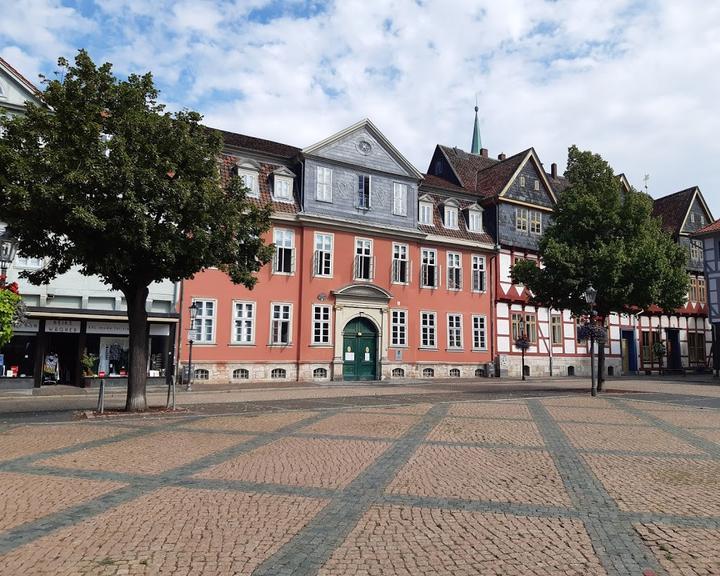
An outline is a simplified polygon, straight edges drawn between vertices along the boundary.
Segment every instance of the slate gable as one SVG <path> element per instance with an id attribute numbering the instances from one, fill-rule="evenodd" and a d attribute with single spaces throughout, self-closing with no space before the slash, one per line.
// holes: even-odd
<path id="1" fill-rule="evenodd" d="M 537 206 L 549 208 L 554 208 L 554 202 L 551 195 L 548 190 L 533 161 L 529 158 L 528 160 L 514 179 L 503 196 L 505 198 L 519 200 Z M 524 187 L 520 184 L 524 176 Z M 539 189 L 534 189 L 537 181 Z"/>

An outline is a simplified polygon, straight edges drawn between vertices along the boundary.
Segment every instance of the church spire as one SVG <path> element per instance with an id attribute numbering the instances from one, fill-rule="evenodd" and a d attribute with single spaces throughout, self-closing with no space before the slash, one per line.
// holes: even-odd
<path id="1" fill-rule="evenodd" d="M 479 123 L 478 116 L 478 109 L 479 111 L 476 98 L 475 113 L 474 126 L 472 140 L 471 149 L 471 153 L 473 154 L 480 155 L 482 146 L 481 140 Z"/>

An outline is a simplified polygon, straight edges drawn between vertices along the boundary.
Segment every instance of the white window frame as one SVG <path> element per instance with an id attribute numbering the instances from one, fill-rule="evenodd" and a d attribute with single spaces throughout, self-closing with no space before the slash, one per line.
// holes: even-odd
<path id="1" fill-rule="evenodd" d="M 407 216 L 408 185 L 404 183 L 394 182 L 393 185 L 393 214 L 400 216 Z"/>
<path id="2" fill-rule="evenodd" d="M 358 178 L 356 192 L 356 208 L 362 210 L 370 210 L 372 206 L 372 176 L 369 174 L 358 174 Z M 360 183 L 362 178 L 364 183 L 364 178 L 367 178 L 367 205 L 365 206 L 361 205 L 360 200 Z"/>
<path id="3" fill-rule="evenodd" d="M 528 210 L 528 229 L 531 234 L 540 235 L 542 234 L 542 215 L 540 211 L 534 210 Z"/>
<path id="4" fill-rule="evenodd" d="M 516 231 L 528 232 L 529 228 L 529 212 L 527 208 L 515 207 L 515 227 Z"/>
<path id="5" fill-rule="evenodd" d="M 449 205 L 445 205 L 444 210 L 443 226 L 448 229 L 458 229 L 459 226 L 458 221 L 458 207 Z"/>
<path id="6" fill-rule="evenodd" d="M 486 260 L 485 256 L 474 254 L 471 257 L 472 268 L 471 273 L 472 273 L 471 292 L 484 293 L 487 289 L 487 281 Z"/>
<path id="7" fill-rule="evenodd" d="M 468 210 L 468 230 L 471 232 L 480 233 L 483 231 L 482 220 L 482 211 L 478 210 Z"/>
<path id="8" fill-rule="evenodd" d="M 534 182 L 534 189 L 535 191 L 539 191 L 540 189 L 540 181 L 539 179 L 535 179 Z"/>
<path id="9" fill-rule="evenodd" d="M 440 287 L 441 283 L 441 267 L 438 263 L 438 258 L 437 249 L 431 248 L 421 248 L 421 259 L 420 286 L 423 288 L 427 288 L 436 289 Z M 429 276 L 430 265 L 434 267 L 434 275 L 435 285 L 429 285 L 426 281 Z M 429 263 L 430 258 L 426 264 L 425 259 L 426 253 L 428 256 L 432 255 L 433 264 Z"/>
<path id="10" fill-rule="evenodd" d="M 462 253 L 449 251 L 446 253 L 447 269 L 447 278 L 446 285 L 448 290 L 461 291 L 463 286 Z"/>
<path id="11" fill-rule="evenodd" d="M 690 240 L 690 256 L 691 260 L 696 262 L 698 261 L 703 262 L 703 246 L 702 241 L 694 240 Z"/>
<path id="12" fill-rule="evenodd" d="M 247 195 L 249 197 L 255 198 L 259 198 L 260 194 L 259 189 L 259 172 L 253 170 L 238 168 L 237 171 L 237 176 L 240 178 L 244 185 L 249 191 Z M 246 178 L 251 178 L 251 184 L 249 187 L 247 184 Z"/>
<path id="13" fill-rule="evenodd" d="M 525 188 L 526 186 L 526 179 L 524 175 L 521 175 L 520 178 L 520 186 L 521 188 Z"/>
<path id="14" fill-rule="evenodd" d="M 314 239 L 313 266 L 313 275 L 316 277 L 332 278 L 334 266 L 334 234 L 325 232 L 314 232 Z M 323 243 L 319 242 L 320 238 L 324 238 Z M 329 249 L 325 240 L 329 240 Z"/>
<path id="15" fill-rule="evenodd" d="M 419 204 L 418 218 L 418 222 L 425 225 L 434 226 L 434 211 L 433 213 L 434 205 L 430 202 L 424 201 L 420 201 Z M 424 218 L 427 214 L 428 219 Z"/>
<path id="16" fill-rule="evenodd" d="M 484 315 L 472 315 L 472 349 L 476 351 L 487 351 L 487 317 Z"/>
<path id="17" fill-rule="evenodd" d="M 293 179 L 287 176 L 275 174 L 273 177 L 273 199 L 277 201 L 284 202 L 293 202 Z M 277 193 L 282 184 L 287 184 L 287 195 L 281 195 Z"/>
<path id="18" fill-rule="evenodd" d="M 447 330 L 447 350 L 464 350 L 463 335 L 463 315 L 460 313 L 448 313 L 446 318 Z M 459 331 L 454 335 L 459 337 L 459 344 L 451 345 L 451 344 L 456 338 L 451 336 L 451 331 Z M 457 319 L 459 326 L 454 325 L 451 328 L 451 317 L 454 324 Z"/>
<path id="19" fill-rule="evenodd" d="M 391 280 L 393 284 L 400 284 L 405 285 L 409 284 L 412 272 L 411 267 L 411 262 L 409 256 L 409 244 L 398 243 L 394 242 L 392 245 L 392 259 Z M 400 277 L 403 270 L 402 263 L 404 262 L 404 279 Z"/>
<path id="20" fill-rule="evenodd" d="M 233 300 L 232 304 L 233 308 L 233 315 L 231 329 L 231 343 L 239 345 L 255 345 L 255 324 L 257 307 L 256 302 L 252 301 L 237 300 Z M 246 332 L 245 328 L 250 326 L 250 339 L 245 338 Z M 241 323 L 241 336 L 238 340 L 238 323 Z M 242 314 L 238 316 L 238 305 L 242 306 Z M 246 314 L 248 305 L 251 310 L 249 315 Z"/>
<path id="21" fill-rule="evenodd" d="M 396 348 L 408 348 L 408 313 L 407 309 L 390 309 L 391 347 Z"/>
<path id="22" fill-rule="evenodd" d="M 192 298 L 192 302 L 197 306 L 197 312 L 192 327 L 194 337 L 193 342 L 200 345 L 207 344 L 215 344 L 216 340 L 217 312 L 217 300 L 210 298 Z M 210 339 L 207 339 L 206 325 L 203 322 L 210 319 L 210 330 L 211 334 Z M 207 310 L 209 302 L 212 304 L 212 314 L 208 315 Z M 198 330 L 199 325 L 202 329 Z"/>
<path id="23" fill-rule="evenodd" d="M 332 186 L 333 172 L 331 168 L 320 166 L 316 166 L 316 192 L 315 197 L 317 201 L 322 202 L 332 203 L 333 201 Z"/>
<path id="24" fill-rule="evenodd" d="M 374 278 L 374 248 L 372 239 L 357 237 L 355 239 L 355 249 L 353 263 L 353 276 L 355 280 L 366 281 L 372 281 Z M 370 276 L 366 278 L 359 275 L 359 272 L 362 268 L 360 264 L 361 258 L 369 258 L 368 270 Z M 365 254 L 365 248 L 369 245 L 369 254 Z M 362 242 L 362 253 L 357 252 Z"/>
<path id="25" fill-rule="evenodd" d="M 311 312 L 311 344 L 314 346 L 332 346 L 332 310 L 330 305 L 325 305 L 313 304 Z M 326 329 L 327 334 L 324 334 L 323 325 Z M 320 312 L 321 316 L 318 318 L 317 312 Z M 316 328 L 319 328 L 319 335 Z"/>
<path id="26" fill-rule="evenodd" d="M 420 344 L 419 348 L 424 349 L 437 349 L 437 313 L 434 311 L 428 311 L 424 310 L 420 312 Z M 423 333 L 425 329 L 427 333 L 427 336 Z M 428 322 L 431 317 L 432 319 L 432 323 Z"/>
<path id="27" fill-rule="evenodd" d="M 34 270 L 40 269 L 44 267 L 45 259 L 43 258 L 27 257 L 23 256 L 19 253 L 17 253 L 13 265 L 14 267 L 19 268 L 25 269 Z"/>
<path id="28" fill-rule="evenodd" d="M 275 245 L 275 251 L 272 263 L 272 273 L 276 275 L 293 275 L 295 271 L 295 230 L 288 228 L 274 228 L 273 233 L 273 242 Z M 290 271 L 278 270 L 280 263 L 280 249 L 285 250 L 290 250 Z M 289 247 L 286 241 L 289 237 Z M 284 245 L 280 246 L 280 240 Z"/>
<path id="29" fill-rule="evenodd" d="M 270 321 L 269 342 L 269 346 L 280 347 L 287 347 L 292 345 L 293 329 L 293 304 L 286 302 L 271 302 L 270 311 Z M 287 333 L 288 337 L 288 342 L 275 341 L 274 337 L 275 333 L 275 322 L 281 323 L 279 325 L 278 334 L 282 333 L 280 326 L 287 321 L 288 325 L 288 329 Z M 284 315 L 284 307 L 288 307 L 288 319 L 282 318 L 283 313 Z M 276 317 L 276 309 L 278 306 L 281 317 L 277 318 Z"/>

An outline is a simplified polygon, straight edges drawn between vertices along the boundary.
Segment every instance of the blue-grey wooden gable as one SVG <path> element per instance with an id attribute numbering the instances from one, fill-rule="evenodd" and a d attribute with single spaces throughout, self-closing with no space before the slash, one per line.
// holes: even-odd
<path id="1" fill-rule="evenodd" d="M 685 234 L 690 234 L 698 230 L 713 221 L 712 215 L 706 211 L 698 195 L 696 195 L 690 207 L 681 232 Z M 695 272 L 703 272 L 703 259 L 693 260 L 690 249 L 691 241 L 689 237 L 685 236 L 680 236 L 677 242 L 688 250 L 688 255 L 687 266 L 688 270 Z M 700 239 L 695 242 L 702 243 Z"/>
<path id="2" fill-rule="evenodd" d="M 539 246 L 539 241 L 542 235 L 550 224 L 552 220 L 550 212 L 544 211 L 537 211 L 541 214 L 542 228 L 542 234 L 532 234 L 529 230 L 525 231 L 520 231 L 516 229 L 516 209 L 524 207 L 514 203 L 503 202 L 501 198 L 495 209 L 498 229 L 496 237 L 499 244 L 505 246 L 535 251 Z"/>
<path id="3" fill-rule="evenodd" d="M 536 168 L 532 159 L 529 159 L 522 168 L 513 181 L 504 195 L 504 197 L 522 201 L 533 205 L 554 208 L 554 201 L 543 180 Z M 521 176 L 525 177 L 525 186 L 521 187 Z M 535 181 L 539 181 L 539 190 L 535 190 Z"/>
<path id="4" fill-rule="evenodd" d="M 410 174 L 368 130 L 361 128 L 312 152 L 305 160 L 303 195 L 303 213 L 334 217 L 380 226 L 400 227 L 406 229 L 415 229 L 417 224 L 418 180 L 414 174 Z M 330 168 L 332 172 L 332 202 L 319 201 L 316 197 L 318 166 Z M 393 214 L 393 189 L 396 182 L 407 185 L 407 204 L 405 216 Z M 369 175 L 371 179 L 370 209 L 358 207 L 358 175 Z M 370 143 L 370 149 L 364 148 L 360 142 Z"/>

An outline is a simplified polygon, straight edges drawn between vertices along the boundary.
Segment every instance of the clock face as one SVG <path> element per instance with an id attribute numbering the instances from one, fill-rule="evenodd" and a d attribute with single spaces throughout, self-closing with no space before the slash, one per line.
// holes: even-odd
<path id="1" fill-rule="evenodd" d="M 365 155 L 369 154 L 372 148 L 371 144 L 365 140 L 360 140 L 357 144 L 357 148 L 361 153 Z"/>

